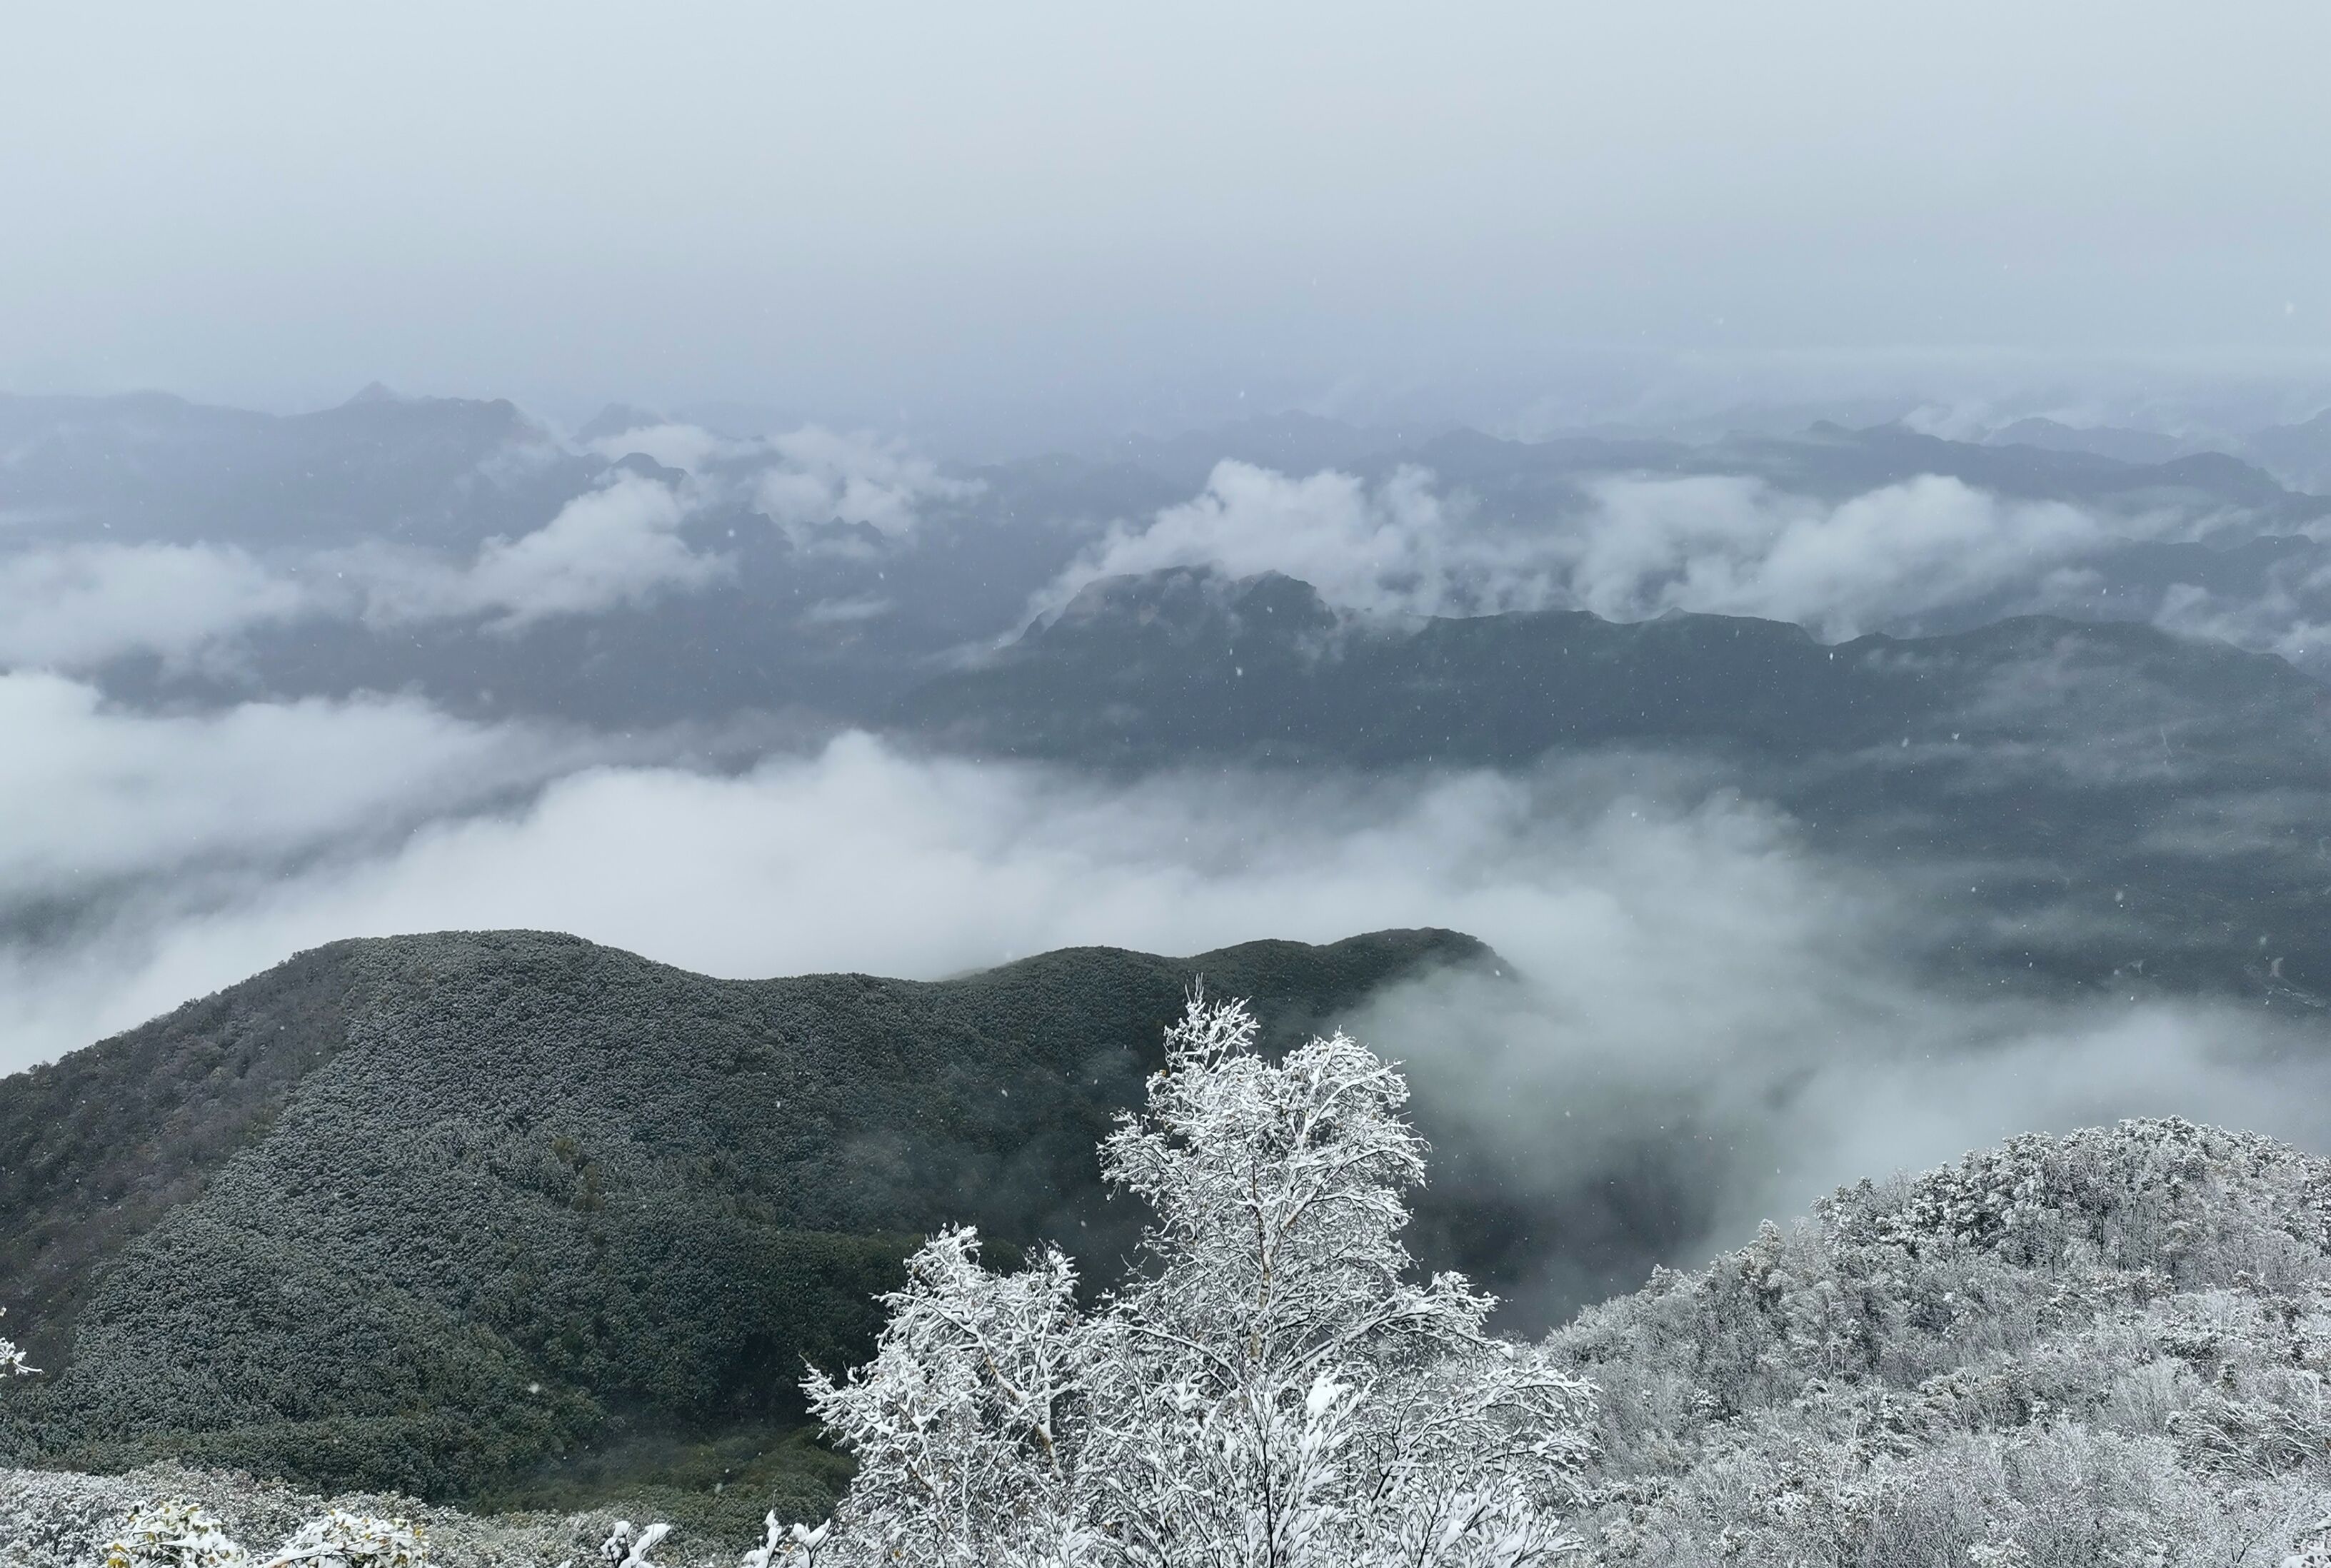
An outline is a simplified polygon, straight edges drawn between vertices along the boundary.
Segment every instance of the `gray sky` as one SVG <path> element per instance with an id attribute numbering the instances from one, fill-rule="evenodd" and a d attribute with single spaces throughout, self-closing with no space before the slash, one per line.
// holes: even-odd
<path id="1" fill-rule="evenodd" d="M 2331 362 L 2331 8 L 2316 4 L 1730 4 L 1214 6 L 404 4 L 366 8 L 215 2 L 19 7 L 0 57 L 0 387 L 100 391 L 143 385 L 278 408 L 334 401 L 376 375 L 409 391 L 502 394 L 570 415 L 611 396 L 997 433 L 1056 422 L 1193 417 L 1293 401 L 1362 413 L 1441 399 L 1463 416 L 1678 361 L 1698 375 L 1861 375 L 1869 366 L 2104 364 L 2317 375 Z"/>

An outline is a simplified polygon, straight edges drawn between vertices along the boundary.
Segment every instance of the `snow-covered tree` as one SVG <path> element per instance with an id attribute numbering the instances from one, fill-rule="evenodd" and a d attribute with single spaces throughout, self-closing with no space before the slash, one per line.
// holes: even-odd
<path id="1" fill-rule="evenodd" d="M 1495 1303 L 1452 1273 L 1410 1284 L 1403 1193 L 1423 1182 L 1425 1147 L 1403 1116 L 1408 1088 L 1399 1073 L 1343 1034 L 1311 1041 L 1274 1066 L 1254 1052 L 1256 1024 L 1242 1006 L 1193 1002 L 1150 1085 L 1146 1114 L 1126 1117 L 1103 1149 L 1105 1174 L 1148 1203 L 1156 1220 L 1146 1244 L 1154 1267 L 1119 1297 L 1102 1327 L 1116 1348 L 1095 1379 L 1104 1398 L 1134 1412 L 1099 1433 L 1097 1477 L 1105 1494 L 1123 1496 L 1117 1514 L 1132 1560 L 1154 1563 L 1518 1563 L 1552 1553 L 1568 1480 L 1586 1452 L 1582 1429 L 1590 1391 L 1537 1353 L 1488 1335 L 1483 1324 Z"/>
<path id="2" fill-rule="evenodd" d="M 907 1286 L 884 1298 L 891 1315 L 871 1365 L 843 1385 L 813 1372 L 804 1386 L 830 1436 L 859 1459 L 850 1510 L 857 1540 L 880 1543 L 885 1559 L 912 1565 L 1076 1560 L 1083 1544 L 1075 1467 L 1097 1345 L 1075 1303 L 1073 1268 L 1057 1250 L 1048 1250 L 1018 1275 L 996 1275 L 981 1267 L 976 1232 L 962 1228 L 942 1231 L 909 1259 Z"/>
<path id="3" fill-rule="evenodd" d="M 861 1463 L 830 1551 L 909 1564 L 1356 1565 L 1521 1565 L 1565 1549 L 1561 1525 L 1583 1459 L 1592 1389 L 1535 1350 L 1492 1337 L 1483 1326 L 1494 1302 L 1452 1274 L 1413 1282 L 1403 1194 L 1423 1180 L 1425 1149 L 1403 1117 L 1406 1086 L 1397 1072 L 1343 1034 L 1312 1041 L 1273 1064 L 1256 1052 L 1256 1024 L 1242 1004 L 1193 999 L 1149 1084 L 1147 1110 L 1125 1117 L 1101 1152 L 1109 1180 L 1148 1203 L 1154 1217 L 1135 1281 L 1090 1315 L 1079 1312 L 1070 1261 L 1051 1250 L 1013 1276 L 986 1271 L 970 1231 L 944 1231 L 916 1256 L 873 1362 L 844 1383 L 813 1374 L 804 1386 L 829 1430 Z"/>

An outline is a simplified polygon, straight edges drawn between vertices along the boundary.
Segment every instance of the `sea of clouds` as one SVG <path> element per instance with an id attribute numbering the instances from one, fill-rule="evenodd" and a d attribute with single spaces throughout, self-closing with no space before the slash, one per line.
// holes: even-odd
<path id="1" fill-rule="evenodd" d="M 2125 541 L 2126 518 L 2108 522 L 2067 502 L 2008 500 L 1950 477 L 1923 475 L 1832 502 L 1794 494 L 1747 476 L 1610 474 L 1584 478 L 1575 503 L 1518 516 L 1500 515 L 1422 467 L 1402 467 L 1377 482 L 1332 470 L 1299 479 L 1243 462 L 1223 461 L 1194 499 L 1114 527 L 1035 600 L 1041 613 L 1097 578 L 1175 566 L 1212 566 L 1237 577 L 1273 570 L 1313 584 L 1330 603 L 1375 615 L 1456 615 L 1580 608 L 1613 621 L 1639 621 L 1674 612 L 1727 613 L 1793 622 L 1832 641 L 2017 591 L 2036 605 L 2080 594 L 2079 564 Z"/>
<path id="2" fill-rule="evenodd" d="M 1887 880 L 1812 851 L 1783 813 L 1686 767 L 1622 755 L 1570 757 L 1527 774 L 1194 771 L 1133 779 L 919 754 L 857 732 L 715 767 L 684 737 L 456 718 L 408 694 L 176 709 L 117 702 L 79 670 L 136 649 L 182 660 L 225 657 L 238 630 L 322 613 L 386 626 L 462 614 L 489 636 L 718 582 L 728 564 L 682 537 L 690 516 L 741 497 L 806 540 L 837 522 L 909 543 L 924 509 L 979 493 L 897 444 L 813 430 L 750 443 L 657 423 L 604 440 L 602 455 L 647 455 L 532 527 L 452 562 L 375 546 L 266 561 L 237 546 L 64 544 L 0 552 L 0 1071 L 51 1059 L 335 938 L 452 928 L 556 927 L 709 974 L 747 977 L 836 969 L 937 977 L 1067 945 L 1108 944 L 1181 955 L 1262 936 L 1327 941 L 1374 928 L 1441 926 L 1477 935 L 1502 955 L 1498 973 L 1440 975 L 1381 996 L 1352 1025 L 1412 1070 L 1422 1111 L 1452 1147 L 1451 1178 L 1537 1196 L 1592 1229 L 1581 1193 L 1666 1193 L 1660 1216 L 1629 1222 L 1682 1263 L 1844 1181 L 1928 1164 L 2012 1133 L 2150 1112 L 2228 1122 L 2331 1147 L 2323 1054 L 2292 1025 L 2196 1001 L 1972 993 L 1926 959 L 1954 938 L 1910 875 Z M 1555 527 L 1500 518 L 1423 470 L 1295 477 L 1226 461 L 1190 501 L 1094 529 L 1089 548 L 1033 603 L 1040 612 L 1099 575 L 1193 565 L 1300 576 L 1350 611 L 1390 617 L 1575 605 L 1622 620 L 1686 610 L 1772 615 L 1835 638 L 2079 569 L 2110 531 L 2073 506 L 2013 502 L 1931 476 L 1823 503 L 1738 477 L 1602 476 Z M 1553 1236 L 1523 1294 L 1554 1310 L 1644 1259 L 1583 1265 Z"/>
<path id="3" fill-rule="evenodd" d="M 583 616 L 684 596 L 732 577 L 734 559 L 684 537 L 685 525 L 711 512 L 749 507 L 797 543 L 815 549 L 851 550 L 851 536 L 832 537 L 833 524 L 869 528 L 886 540 L 910 537 L 928 504 L 976 494 L 977 482 L 942 475 L 935 464 L 890 440 L 813 426 L 763 439 L 730 440 L 686 424 L 653 423 L 597 439 L 585 449 L 611 461 L 635 453 L 652 461 L 656 472 L 619 467 L 546 518 L 513 518 L 514 527 L 457 556 L 373 539 L 353 546 L 259 552 L 234 539 L 191 543 L 57 541 L 43 533 L 14 547 L 0 527 L 0 668 L 90 671 L 128 655 L 154 654 L 174 665 L 232 660 L 235 639 L 252 631 L 315 618 L 358 622 L 378 632 L 433 622 L 471 621 L 484 636 L 510 635 L 551 617 Z"/>
<path id="4" fill-rule="evenodd" d="M 52 1058 L 333 938 L 452 928 L 555 927 L 719 976 L 844 970 L 935 978 L 1061 946 L 1101 943 L 1180 955 L 1262 936 L 1327 941 L 1369 929 L 1439 926 L 1473 933 L 1498 950 L 1501 972 L 1428 978 L 1379 998 L 1352 1027 L 1408 1067 L 1431 1124 L 1465 1148 L 1471 1179 L 1561 1205 L 1616 1178 L 1681 1189 L 1680 1210 L 1654 1227 L 1682 1262 L 1851 1178 L 1929 1164 L 2016 1131 L 2174 1112 L 2331 1145 L 2321 1056 L 2257 1017 L 2201 1002 L 2013 999 L 1954 988 L 1919 961 L 1950 936 L 1908 890 L 1812 852 L 1781 813 L 1667 764 L 1624 756 L 1575 759 L 1526 774 L 1427 771 L 1385 777 L 1207 771 L 1115 782 L 1037 766 L 918 755 L 861 733 L 723 772 L 618 755 L 587 736 L 456 721 L 408 700 L 252 705 L 206 716 L 136 714 L 56 676 L 0 677 L 0 707 L 14 732 L 38 740 L 0 758 L 0 863 L 8 890 L 0 956 L 0 1069 Z M 1557 1260 L 1527 1293 L 1551 1305 L 1575 1299 L 1596 1285 Z"/>

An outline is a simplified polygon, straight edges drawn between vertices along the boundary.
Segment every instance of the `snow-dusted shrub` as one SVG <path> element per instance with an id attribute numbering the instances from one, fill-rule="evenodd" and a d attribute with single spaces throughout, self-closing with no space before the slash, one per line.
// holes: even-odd
<path id="1" fill-rule="evenodd" d="M 1924 1177 L 1841 1190 L 1792 1231 L 1767 1225 L 1752 1244 L 1696 1273 L 1660 1272 L 1645 1290 L 1588 1310 L 1549 1341 L 1568 1367 L 1602 1383 L 1589 1559 L 1595 1562 L 1946 1564 L 2232 1564 L 2314 1561 L 2331 1516 L 2331 1165 L 2267 1139 L 2174 1121 L 2143 1121 L 2054 1137 L 2021 1137 Z"/>
<path id="2" fill-rule="evenodd" d="M 334 1508 L 302 1525 L 271 1554 L 260 1563 L 228 1535 L 221 1520 L 197 1504 L 181 1498 L 138 1506 L 126 1525 L 100 1549 L 102 1568 L 426 1568 L 427 1554 L 423 1536 L 404 1521 L 355 1514 Z"/>
<path id="3" fill-rule="evenodd" d="M 611 1516 L 603 1511 L 561 1516 L 536 1513 L 481 1516 L 407 1497 L 366 1493 L 327 1497 L 246 1473 L 164 1464 L 119 1475 L 0 1468 L 0 1568 L 103 1568 L 108 1545 L 139 1546 L 132 1521 L 159 1524 L 163 1498 L 186 1516 L 197 1515 L 243 1554 L 225 1559 L 262 1568 L 272 1561 L 291 1568 L 343 1561 L 350 1565 L 404 1563 L 430 1568 L 548 1568 L 566 1561 L 595 1563 L 592 1553 L 608 1533 Z M 699 1568 L 709 1561 L 701 1545 L 675 1563 Z"/>
<path id="4" fill-rule="evenodd" d="M 652 1556 L 672 1529 L 668 1523 L 652 1523 L 644 1526 L 637 1526 L 625 1518 L 615 1521 L 599 1549 L 600 1559 L 614 1568 L 657 1568 Z"/>
<path id="5" fill-rule="evenodd" d="M 271 1557 L 266 1568 L 291 1568 L 305 1563 L 316 1568 L 420 1568 L 427 1560 L 423 1535 L 403 1519 L 387 1519 L 353 1514 L 337 1508 L 304 1525 Z"/>
<path id="6" fill-rule="evenodd" d="M 119 1535 L 103 1545 L 101 1559 L 104 1568 L 246 1568 L 252 1560 L 243 1547 L 227 1535 L 217 1518 L 198 1506 L 179 1499 L 139 1507 Z"/>
<path id="7" fill-rule="evenodd" d="M 830 1522 L 813 1527 L 799 1522 L 785 1525 L 773 1509 L 764 1516 L 766 1535 L 763 1544 L 746 1553 L 740 1568 L 785 1568 L 788 1563 L 802 1568 L 814 1568 L 818 1554 L 831 1533 Z"/>
<path id="8" fill-rule="evenodd" d="M 1167 1037 L 1167 1064 L 1150 1079 L 1146 1112 L 1126 1116 L 1102 1149 L 1105 1174 L 1154 1214 L 1133 1281 L 1090 1314 L 1079 1309 L 1070 1260 L 1048 1250 L 1016 1275 L 989 1273 L 967 1229 L 941 1232 L 914 1259 L 873 1362 L 842 1383 L 814 1373 L 804 1384 L 829 1432 L 861 1465 L 826 1549 L 849 1561 L 925 1564 L 1519 1564 L 1547 1560 L 1569 1545 L 1562 1525 L 1584 1458 L 1590 1387 L 1539 1351 L 1491 1337 L 1483 1326 L 1493 1303 L 1452 1274 L 1411 1282 L 1403 1193 L 1423 1179 L 1423 1146 L 1405 1121 L 1401 1076 L 1346 1036 L 1313 1040 L 1274 1065 L 1255 1053 L 1256 1025 L 1242 1005 L 1194 1000 Z"/>

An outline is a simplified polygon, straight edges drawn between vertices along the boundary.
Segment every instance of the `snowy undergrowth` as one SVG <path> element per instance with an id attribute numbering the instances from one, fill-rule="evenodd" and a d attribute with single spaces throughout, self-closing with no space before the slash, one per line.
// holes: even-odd
<path id="1" fill-rule="evenodd" d="M 163 1543 L 200 1537 L 205 1519 L 223 1544 L 210 1548 L 214 1563 L 258 1565 L 297 1550 L 290 1561 L 318 1568 L 404 1568 L 425 1561 L 441 1568 L 548 1568 L 566 1559 L 587 1562 L 614 1523 L 604 1515 L 473 1516 L 406 1497 L 364 1494 L 328 1498 L 241 1473 L 199 1470 L 166 1463 L 113 1476 L 0 1468 L 0 1568 L 99 1568 L 109 1562 L 108 1546 L 123 1545 L 122 1562 L 198 1565 L 204 1559 L 195 1548 L 167 1550 Z M 409 1532 L 415 1548 L 400 1561 L 393 1552 L 356 1557 L 346 1547 L 364 1537 L 351 1527 L 367 1520 Z M 325 1554 L 338 1541 L 339 1563 Z"/>
<path id="2" fill-rule="evenodd" d="M 1570 1367 L 1597 1381 L 1598 1506 L 1584 1521 L 1595 1563 L 1873 1564 L 2275 1564 L 2331 1563 L 2331 1166 L 2266 1138 L 2173 1121 L 2141 1121 L 2058 1137 L 2024 1136 L 1923 1177 L 1841 1191 L 1791 1231 L 1766 1226 L 1753 1244 L 1696 1273 L 1660 1273 L 1644 1290 L 1588 1310 L 1549 1340 Z"/>
<path id="3" fill-rule="evenodd" d="M 1265 1060 L 1242 1008 L 1193 1002 L 1140 1115 L 1126 1117 L 1100 1151 L 1108 1176 L 1155 1216 L 1136 1269 L 1097 1304 L 1080 1301 L 1072 1261 L 1051 1250 L 1008 1275 L 984 1267 L 975 1232 L 946 1230 L 915 1254 L 872 1362 L 842 1378 L 809 1377 L 810 1402 L 860 1469 L 835 1516 L 817 1529 L 771 1524 L 744 1567 L 1299 1568 L 1744 1563 L 1923 1568 L 2331 1568 L 2331 1164 L 2262 1137 L 2167 1120 L 2013 1141 L 1927 1175 L 1849 1189 L 1698 1272 L 1668 1272 L 1527 1347 L 1487 1334 L 1488 1300 L 1451 1275 L 1419 1282 L 1399 1238 L 1424 1165 L 1398 1073 L 1340 1034 Z M 167 1468 L 116 1478 L 0 1471 L 0 1565 L 81 1568 L 118 1544 L 119 1568 L 264 1563 L 224 1541 L 281 1541 L 274 1561 L 338 1568 L 589 1563 L 640 1568 L 709 1561 L 680 1536 L 596 1516 L 474 1519 L 393 1498 L 309 1498 L 272 1484 Z M 138 1557 L 139 1527 L 173 1549 Z"/>

